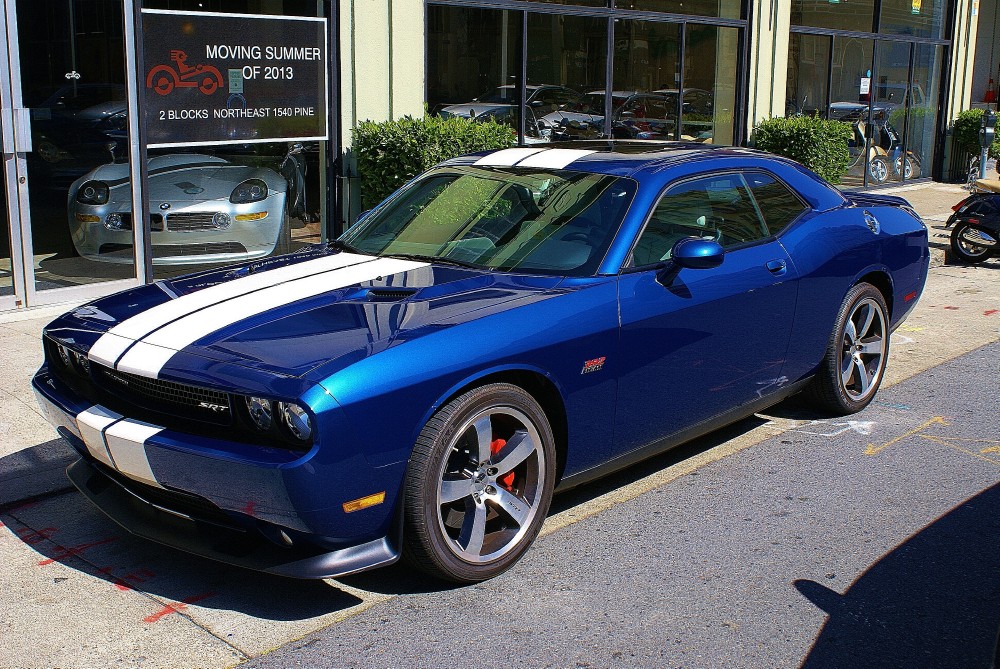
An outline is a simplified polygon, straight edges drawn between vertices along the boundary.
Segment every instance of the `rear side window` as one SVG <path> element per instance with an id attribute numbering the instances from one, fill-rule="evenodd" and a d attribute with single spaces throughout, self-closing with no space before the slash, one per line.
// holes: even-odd
<path id="1" fill-rule="evenodd" d="M 784 184 L 775 178 L 765 173 L 756 172 L 745 174 L 746 181 L 758 205 L 767 225 L 768 232 L 772 235 L 776 235 L 806 210 L 801 200 Z"/>

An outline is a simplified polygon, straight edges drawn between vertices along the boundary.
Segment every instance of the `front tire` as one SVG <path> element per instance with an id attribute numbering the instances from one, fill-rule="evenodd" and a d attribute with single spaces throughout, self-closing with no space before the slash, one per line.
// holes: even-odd
<path id="1" fill-rule="evenodd" d="M 995 242 L 991 244 L 983 235 L 979 228 L 967 222 L 959 222 L 952 231 L 950 241 L 951 251 L 958 260 L 964 263 L 972 264 L 984 261 L 990 257 L 996 247 Z"/>
<path id="2" fill-rule="evenodd" d="M 860 411 L 872 401 L 881 383 L 888 358 L 889 334 L 888 310 L 882 293 L 870 283 L 860 283 L 849 291 L 840 309 L 824 358 L 816 375 L 804 392 L 818 408 L 836 415 L 847 415 Z"/>
<path id="3" fill-rule="evenodd" d="M 437 578 L 462 583 L 480 582 L 504 572 L 518 561 L 537 536 L 550 505 L 555 476 L 555 452 L 553 432 L 542 408 L 525 390 L 511 384 L 496 383 L 473 389 L 448 403 L 430 419 L 418 437 L 407 470 L 404 492 L 404 558 L 415 567 Z"/>

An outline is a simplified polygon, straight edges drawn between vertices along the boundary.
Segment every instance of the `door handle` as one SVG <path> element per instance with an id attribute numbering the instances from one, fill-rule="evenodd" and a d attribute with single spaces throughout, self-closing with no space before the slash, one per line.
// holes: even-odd
<path id="1" fill-rule="evenodd" d="M 775 275 L 782 275 L 786 272 L 787 268 L 786 262 L 783 260 L 777 259 L 767 262 L 765 265 L 768 271 Z"/>

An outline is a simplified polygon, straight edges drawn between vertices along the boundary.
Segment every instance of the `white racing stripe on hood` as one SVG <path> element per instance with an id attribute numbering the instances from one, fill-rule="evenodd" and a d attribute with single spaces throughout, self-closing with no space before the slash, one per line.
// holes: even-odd
<path id="1" fill-rule="evenodd" d="M 511 148 L 497 151 L 481 158 L 476 161 L 473 165 L 492 166 L 511 166 L 528 157 L 543 150 L 542 148 Z"/>
<path id="2" fill-rule="evenodd" d="M 276 268 L 218 284 L 174 299 L 153 307 L 116 325 L 98 339 L 87 355 L 94 362 L 113 367 L 133 342 L 178 319 L 210 306 L 279 284 L 311 275 L 334 271 L 345 267 L 375 260 L 375 256 L 344 253 L 334 255 Z"/>
<path id="3" fill-rule="evenodd" d="M 378 258 L 372 261 L 360 263 L 334 271 L 308 276 L 243 295 L 205 308 L 197 312 L 173 321 L 137 342 L 122 356 L 116 367 L 121 371 L 154 378 L 174 354 L 204 337 L 235 323 L 285 305 L 360 283 L 428 266 L 428 263 L 388 258 Z"/>
<path id="4" fill-rule="evenodd" d="M 581 157 L 597 152 L 593 150 L 569 149 L 556 149 L 550 149 L 527 157 L 516 164 L 517 167 L 532 167 L 541 168 L 560 169 L 564 168 Z"/>

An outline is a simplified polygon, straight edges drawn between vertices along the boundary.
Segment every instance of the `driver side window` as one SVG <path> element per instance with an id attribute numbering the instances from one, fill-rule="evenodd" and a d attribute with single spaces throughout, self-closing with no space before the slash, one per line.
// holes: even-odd
<path id="1" fill-rule="evenodd" d="M 737 246 L 763 239 L 769 235 L 741 174 L 727 174 L 722 176 L 703 177 L 689 180 L 673 186 L 662 196 L 639 238 L 633 251 L 633 265 L 638 267 L 658 263 L 669 259 L 673 247 L 676 242 L 687 237 L 707 238 L 716 241 L 725 248 Z"/>

